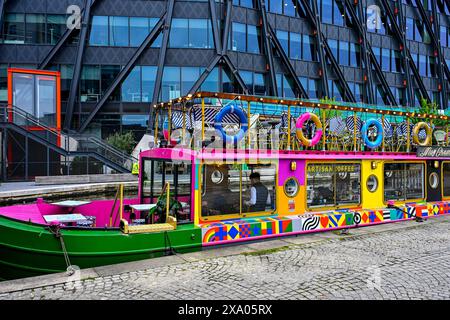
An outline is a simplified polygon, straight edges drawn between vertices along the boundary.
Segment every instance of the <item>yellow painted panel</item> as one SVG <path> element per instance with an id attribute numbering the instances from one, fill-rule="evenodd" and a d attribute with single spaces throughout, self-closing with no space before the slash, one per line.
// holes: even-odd
<path id="1" fill-rule="evenodd" d="M 277 212 L 280 216 L 298 214 L 304 214 L 305 210 L 304 204 L 305 200 L 305 186 L 299 186 L 299 191 L 295 197 L 291 198 L 287 196 L 284 191 L 284 186 L 277 186 L 277 192 L 276 190 L 277 198 Z"/>
<path id="2" fill-rule="evenodd" d="M 363 160 L 362 163 L 361 187 L 362 195 L 362 207 L 366 209 L 379 208 L 385 207 L 385 204 L 383 202 L 383 161 L 379 160 Z M 367 181 L 370 175 L 374 174 L 378 180 L 378 187 L 374 192 L 370 192 L 367 187 Z M 372 170 L 372 164 L 373 162 L 376 168 Z"/>

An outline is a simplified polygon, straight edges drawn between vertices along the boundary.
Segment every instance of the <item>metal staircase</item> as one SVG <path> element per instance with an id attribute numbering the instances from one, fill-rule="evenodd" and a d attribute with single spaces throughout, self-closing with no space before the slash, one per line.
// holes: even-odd
<path id="1" fill-rule="evenodd" d="M 15 106 L 11 108 L 7 105 L 0 105 L 0 128 L 2 133 L 3 145 L 3 160 L 5 159 L 8 148 L 4 146 L 8 140 L 8 135 L 14 136 L 18 135 L 31 140 L 60 155 L 72 161 L 76 158 L 85 160 L 91 158 L 100 163 L 105 167 L 109 168 L 109 172 L 127 173 L 131 172 L 132 166 L 138 159 L 119 150 L 98 138 L 73 132 L 60 132 L 48 126 L 34 116 Z M 5 180 L 5 174 L 3 169 L 3 179 Z M 68 170 L 66 174 L 71 174 Z M 28 157 L 23 160 L 26 162 Z"/>

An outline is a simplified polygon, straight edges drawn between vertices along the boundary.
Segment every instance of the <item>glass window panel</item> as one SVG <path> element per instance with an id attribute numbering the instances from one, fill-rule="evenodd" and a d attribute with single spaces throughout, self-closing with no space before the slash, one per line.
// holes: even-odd
<path id="1" fill-rule="evenodd" d="M 222 69 L 222 86 L 223 92 L 232 93 L 236 92 L 235 91 L 234 83 L 235 83 L 233 74 L 229 74 L 229 72 L 227 72 L 227 70 Z"/>
<path id="2" fill-rule="evenodd" d="M 293 88 L 293 85 L 292 80 L 283 75 L 283 95 L 284 97 L 293 98 L 295 97 L 295 94 L 292 88 Z"/>
<path id="3" fill-rule="evenodd" d="M 317 90 L 317 80 L 311 79 L 309 79 L 308 82 L 308 89 L 309 97 L 312 98 L 317 98 L 319 96 Z"/>
<path id="4" fill-rule="evenodd" d="M 56 126 L 56 78 L 51 76 L 41 76 L 37 75 L 36 77 L 38 90 L 37 103 L 35 114 L 34 114 L 39 120 L 44 122 L 45 124 L 53 127 Z"/>
<path id="5" fill-rule="evenodd" d="M 276 74 L 276 78 L 277 90 L 279 95 L 282 95 L 283 91 L 283 74 L 276 73 L 278 74 Z"/>
<path id="6" fill-rule="evenodd" d="M 30 114 L 34 114 L 34 79 L 33 75 L 14 73 L 13 76 L 13 105 L 21 109 Z"/>
<path id="7" fill-rule="evenodd" d="M 444 162 L 442 166 L 442 170 L 443 178 L 442 176 L 443 186 L 443 196 L 445 197 L 449 197 L 450 195 L 450 163 L 448 162 Z"/>
<path id="8" fill-rule="evenodd" d="M 7 93 L 8 82 L 7 75 L 7 70 L 8 66 L 5 64 L 0 64 L 0 101 L 6 101 L 8 100 Z"/>
<path id="9" fill-rule="evenodd" d="M 338 41 L 337 40 L 329 39 L 327 40 L 330 48 L 337 62 L 338 61 L 339 63 L 338 43 Z"/>
<path id="10" fill-rule="evenodd" d="M 193 86 L 199 77 L 200 76 L 198 67 L 182 67 L 181 70 L 181 85 L 182 95 L 187 95 L 189 91 Z"/>
<path id="11" fill-rule="evenodd" d="M 286 55 L 289 55 L 289 35 L 287 31 L 276 30 L 276 35 Z"/>
<path id="12" fill-rule="evenodd" d="M 240 214 L 240 197 L 241 189 L 240 187 L 241 165 L 228 165 L 203 165 L 202 194 L 202 217 L 232 214 Z"/>
<path id="13" fill-rule="evenodd" d="M 339 41 L 339 63 L 342 65 L 348 66 L 349 64 L 349 42 L 341 41 Z"/>
<path id="14" fill-rule="evenodd" d="M 109 21 L 110 25 L 110 36 L 109 34 L 110 40 L 110 46 L 125 46 L 123 47 L 129 46 L 129 18 L 125 17 L 111 16 Z"/>
<path id="15" fill-rule="evenodd" d="M 19 14 L 9 13 L 5 15 L 3 33 L 4 31 L 4 43 L 21 44 L 25 42 L 25 14 Z"/>
<path id="16" fill-rule="evenodd" d="M 392 52 L 392 62 L 391 71 L 394 72 L 402 72 L 402 59 L 400 51 L 394 50 Z"/>
<path id="17" fill-rule="evenodd" d="M 25 42 L 31 44 L 45 44 L 45 15 L 41 14 L 26 14 L 26 35 Z"/>
<path id="18" fill-rule="evenodd" d="M 269 11 L 273 13 L 275 13 L 282 14 L 283 0 L 270 0 L 269 5 Z"/>
<path id="19" fill-rule="evenodd" d="M 108 17 L 106 16 L 95 16 L 92 18 L 92 22 L 89 42 L 91 46 L 92 45 L 107 46 L 109 42 L 108 37 Z"/>
<path id="20" fill-rule="evenodd" d="M 121 70 L 121 66 L 113 65 L 102 65 L 101 68 L 101 94 L 103 95 L 106 91 L 112 84 L 114 80 Z M 110 96 L 108 99 L 111 101 L 120 101 L 121 97 L 120 90 L 118 87 Z"/>
<path id="21" fill-rule="evenodd" d="M 332 0 L 321 0 L 321 5 L 322 3 L 321 10 L 321 22 L 324 23 L 332 24 L 333 23 L 332 19 L 333 15 L 333 9 Z"/>
<path id="22" fill-rule="evenodd" d="M 359 204 L 361 195 L 360 184 L 361 168 L 360 164 L 347 163 L 321 164 L 316 163 L 307 165 L 307 204 L 309 208 L 320 207 L 328 207 L 345 206 L 353 204 Z"/>
<path id="23" fill-rule="evenodd" d="M 335 25 L 344 26 L 344 12 L 345 14 L 343 2 L 333 0 L 333 24 Z M 330 0 L 329 0 L 330 2 L 332 1 Z"/>
<path id="24" fill-rule="evenodd" d="M 414 40 L 414 20 L 411 18 L 406 18 L 406 38 L 409 40 Z"/>
<path id="25" fill-rule="evenodd" d="M 312 37 L 308 35 L 302 35 L 303 39 L 303 46 L 302 50 L 303 60 L 310 61 L 317 61 L 316 54 L 315 43 L 315 39 Z"/>
<path id="26" fill-rule="evenodd" d="M 253 73 L 249 71 L 244 71 L 240 70 L 239 73 L 241 77 L 249 91 L 249 94 L 253 94 Z"/>
<path id="27" fill-rule="evenodd" d="M 155 66 L 143 66 L 141 67 L 142 73 L 142 101 L 145 102 L 152 102 L 152 100 L 154 92 L 155 80 L 157 71 L 157 67 Z"/>
<path id="28" fill-rule="evenodd" d="M 246 26 L 245 24 L 235 23 L 233 21 L 232 26 L 232 37 L 231 50 L 244 52 L 247 50 L 246 43 Z"/>
<path id="29" fill-rule="evenodd" d="M 260 53 L 260 41 L 261 37 L 260 32 L 260 28 L 252 25 L 247 25 L 247 34 L 248 52 L 258 54 Z"/>
<path id="30" fill-rule="evenodd" d="M 161 93 L 162 97 L 162 101 L 166 101 L 177 98 L 181 96 L 180 70 L 180 67 L 169 67 L 165 66 L 164 69 L 162 83 Z"/>
<path id="31" fill-rule="evenodd" d="M 141 102 L 141 66 L 135 66 L 128 76 L 122 83 L 122 101 L 129 102 Z"/>
<path id="32" fill-rule="evenodd" d="M 47 43 L 52 44 L 56 44 L 57 42 L 64 33 L 67 27 L 66 24 L 66 16 L 64 15 L 47 15 Z"/>
<path id="33" fill-rule="evenodd" d="M 421 76 L 427 76 L 427 57 L 424 55 L 418 55 L 418 59 L 419 67 L 418 65 L 419 72 Z"/>
<path id="34" fill-rule="evenodd" d="M 301 34 L 291 32 L 290 35 L 290 48 L 289 57 L 292 59 L 301 59 L 301 45 L 302 47 L 301 38 Z"/>
<path id="35" fill-rule="evenodd" d="M 285 15 L 295 17 L 296 15 L 296 8 L 294 4 L 294 1 L 290 0 L 284 0 L 284 13 Z"/>
<path id="36" fill-rule="evenodd" d="M 390 49 L 382 48 L 381 51 L 382 59 L 381 66 L 383 71 L 390 71 Z"/>
<path id="37" fill-rule="evenodd" d="M 121 120 L 122 132 L 126 132 L 129 131 L 133 132 L 135 139 L 135 141 L 140 141 L 140 140 L 146 132 L 148 120 L 149 119 L 148 115 L 130 114 L 129 114 L 121 116 Z M 147 167 L 146 165 L 143 167 Z"/>
<path id="38" fill-rule="evenodd" d="M 173 19 L 172 22 L 172 27 L 170 31 L 170 33 L 169 46 L 173 48 L 187 48 L 189 45 L 188 41 L 189 38 L 188 19 Z"/>
<path id="39" fill-rule="evenodd" d="M 145 39 L 149 33 L 150 31 L 149 23 L 149 19 L 144 17 L 130 17 L 130 46 L 133 47 L 139 47 Z"/>
<path id="40" fill-rule="evenodd" d="M 189 19 L 189 47 L 198 48 L 209 48 L 208 37 L 208 24 L 206 19 Z"/>
<path id="41" fill-rule="evenodd" d="M 201 91 L 206 91 L 215 92 L 219 90 L 219 70 L 216 66 L 209 74 L 208 76 L 201 86 Z M 204 70 L 204 68 L 201 68 L 200 72 L 202 73 Z"/>
<path id="42" fill-rule="evenodd" d="M 67 101 L 69 96 L 70 91 L 70 87 L 71 81 L 73 77 L 73 65 L 61 65 L 60 69 L 61 75 L 61 97 L 62 101 Z"/>
<path id="43" fill-rule="evenodd" d="M 334 187 L 334 179 L 333 166 L 331 165 L 308 164 L 307 169 L 307 191 L 306 189 L 307 197 L 307 206 L 311 208 L 318 207 L 331 207 L 335 206 Z"/>
<path id="44" fill-rule="evenodd" d="M 258 73 L 254 73 L 254 94 L 257 95 L 266 95 L 266 91 L 265 80 L 264 74 Z"/>
<path id="45" fill-rule="evenodd" d="M 100 72 L 100 66 L 96 65 L 91 66 L 89 65 L 84 65 L 82 69 L 80 84 L 80 102 L 98 102 L 100 95 L 100 83 L 101 79 Z"/>
<path id="46" fill-rule="evenodd" d="M 420 163 L 386 163 L 384 167 L 384 183 L 385 201 L 392 200 L 409 200 L 422 199 L 424 196 L 424 165 Z"/>
<path id="47" fill-rule="evenodd" d="M 156 38 L 151 47 L 154 48 L 160 47 L 162 42 L 162 34 L 161 32 L 157 38 Z M 150 33 L 152 30 L 156 25 L 159 20 L 159 18 L 150 18 Z M 170 39 L 169 40 L 170 42 Z"/>
<path id="48" fill-rule="evenodd" d="M 360 191 L 361 183 L 360 179 L 361 173 L 360 164 L 338 164 L 334 166 L 335 176 L 336 203 L 336 205 L 341 206 L 360 203 L 361 189 Z"/>
<path id="49" fill-rule="evenodd" d="M 440 26 L 440 35 L 441 45 L 444 46 L 448 46 L 448 45 L 447 28 L 444 26 Z"/>
<path id="50" fill-rule="evenodd" d="M 240 6 L 241 6 L 249 8 L 254 8 L 253 0 L 240 0 Z"/>
<path id="51" fill-rule="evenodd" d="M 273 163 L 272 165 L 250 165 L 240 166 L 242 169 L 242 195 L 243 213 L 254 212 L 272 212 L 275 208 L 275 201 L 276 197 L 275 193 L 276 171 L 276 167 Z M 258 173 L 261 178 L 251 179 L 250 178 L 251 173 Z M 251 199 L 252 188 L 256 198 Z"/>
<path id="52" fill-rule="evenodd" d="M 351 43 L 350 44 L 350 66 L 355 67 L 360 67 L 361 65 L 361 48 L 359 44 Z"/>

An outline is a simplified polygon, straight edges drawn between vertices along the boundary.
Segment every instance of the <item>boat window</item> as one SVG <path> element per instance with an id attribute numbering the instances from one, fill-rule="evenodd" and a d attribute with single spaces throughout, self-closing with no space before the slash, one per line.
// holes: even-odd
<path id="1" fill-rule="evenodd" d="M 228 215 L 237 215 L 258 212 L 273 212 L 275 205 L 275 191 L 276 172 L 275 165 L 222 164 L 205 164 L 203 168 L 202 197 L 202 217 Z"/>
<path id="2" fill-rule="evenodd" d="M 141 201 L 147 203 L 155 203 L 163 190 L 165 183 L 170 182 L 170 195 L 176 200 L 180 202 L 182 209 L 178 213 L 177 218 L 178 222 L 183 222 L 190 221 L 191 189 L 191 175 L 192 167 L 190 163 L 186 162 L 180 162 L 174 163 L 169 161 L 146 159 L 143 160 L 142 193 L 142 197 Z"/>
<path id="3" fill-rule="evenodd" d="M 442 172 L 443 192 L 443 196 L 448 197 L 450 196 L 450 162 L 444 162 L 442 166 Z"/>
<path id="4" fill-rule="evenodd" d="M 378 177 L 377 179 L 376 175 L 370 175 L 367 180 L 366 186 L 367 184 L 367 190 L 368 188 L 369 192 L 375 192 L 378 188 Z"/>
<path id="5" fill-rule="evenodd" d="M 386 163 L 384 166 L 384 185 L 385 201 L 392 200 L 412 200 L 424 198 L 424 163 Z"/>
<path id="6" fill-rule="evenodd" d="M 307 169 L 307 204 L 309 208 L 326 207 L 334 207 L 351 205 L 360 203 L 360 193 L 361 195 L 360 184 L 361 168 L 360 164 L 344 163 L 335 163 L 333 164 L 308 164 Z"/>

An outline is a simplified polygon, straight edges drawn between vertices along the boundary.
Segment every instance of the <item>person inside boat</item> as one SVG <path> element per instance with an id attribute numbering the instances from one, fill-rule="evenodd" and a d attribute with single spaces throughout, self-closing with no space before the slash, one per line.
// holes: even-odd
<path id="1" fill-rule="evenodd" d="M 267 205 L 271 205 L 271 199 L 270 194 L 268 188 L 261 183 L 260 178 L 260 174 L 257 172 L 253 172 L 249 177 L 251 182 L 250 195 L 250 199 L 244 203 L 248 206 L 250 212 L 256 212 L 265 211 Z"/>

